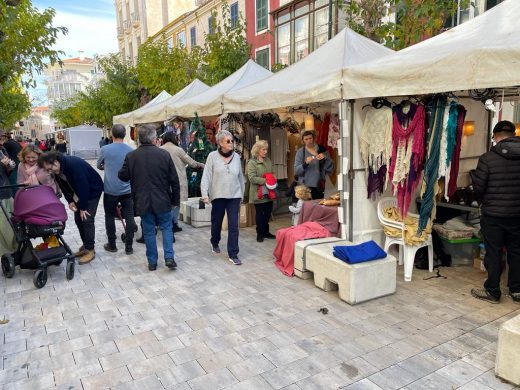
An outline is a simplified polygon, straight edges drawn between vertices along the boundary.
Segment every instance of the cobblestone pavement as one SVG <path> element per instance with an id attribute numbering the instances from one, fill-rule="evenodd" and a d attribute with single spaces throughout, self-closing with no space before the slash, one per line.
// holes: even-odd
<path id="1" fill-rule="evenodd" d="M 196 229 L 184 224 L 175 246 L 178 271 L 169 271 L 160 260 L 158 271 L 147 271 L 144 245 L 134 244 L 135 254 L 126 257 L 120 242 L 118 254 L 107 253 L 101 248 L 105 240 L 103 210 L 100 204 L 97 220 L 97 257 L 91 264 L 76 267 L 76 277 L 66 282 L 64 267 L 51 267 L 48 285 L 37 291 L 32 284 L 32 271 L 17 271 L 13 279 L 0 279 L 0 318 L 9 319 L 8 323 L 0 326 L 0 389 L 164 389 L 319 389 L 491 389 L 510 389 L 514 387 L 497 380 L 493 373 L 498 328 L 502 322 L 520 313 L 520 308 L 506 296 L 498 306 L 473 299 L 469 293 L 471 287 L 481 285 L 484 275 L 470 267 L 457 267 L 441 270 L 447 279 L 422 280 L 429 275 L 427 271 L 414 270 L 413 282 L 405 283 L 399 268 L 397 294 L 354 306 L 341 302 L 335 292 L 323 292 L 308 281 L 283 276 L 273 265 L 274 242 L 257 243 L 254 228 L 240 229 L 241 267 L 234 266 L 224 257 L 210 254 L 209 228 Z M 80 246 L 79 235 L 70 219 L 65 240 L 75 249 Z M 278 217 L 273 227 L 287 226 L 290 218 Z M 327 316 L 317 311 L 322 306 L 329 309 Z M 118 234 L 122 232 L 121 224 L 117 224 Z"/>

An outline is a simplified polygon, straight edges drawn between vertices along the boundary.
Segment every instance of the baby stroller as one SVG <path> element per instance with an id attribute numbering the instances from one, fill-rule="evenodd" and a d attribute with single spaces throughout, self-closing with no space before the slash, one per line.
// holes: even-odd
<path id="1" fill-rule="evenodd" d="M 75 258 L 71 250 L 62 237 L 67 216 L 64 206 L 56 196 L 51 188 L 47 186 L 37 186 L 27 187 L 21 185 L 8 187 L 25 187 L 18 190 L 15 196 L 13 217 L 9 216 L 7 211 L 2 204 L 2 210 L 14 231 L 18 249 L 12 254 L 7 253 L 1 256 L 1 265 L 4 276 L 8 278 L 13 278 L 17 264 L 22 269 L 30 269 L 35 270 L 33 282 L 38 289 L 44 287 L 47 281 L 47 266 L 52 265 L 60 265 L 63 260 L 67 260 L 66 271 L 66 280 L 72 280 L 74 276 L 75 264 Z M 47 239 L 53 236 L 57 238 L 58 246 L 39 250 L 34 248 L 31 239 L 40 238 Z"/>

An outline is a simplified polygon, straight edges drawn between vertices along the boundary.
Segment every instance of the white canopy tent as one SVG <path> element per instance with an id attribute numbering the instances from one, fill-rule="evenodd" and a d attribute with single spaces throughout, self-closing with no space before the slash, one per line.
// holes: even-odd
<path id="1" fill-rule="evenodd" d="M 231 75 L 206 91 L 189 99 L 180 101 L 167 106 L 167 112 L 171 115 L 177 115 L 187 117 L 193 117 L 196 112 L 200 116 L 206 116 L 219 115 L 223 113 L 222 107 L 224 94 L 230 93 L 260 81 L 273 74 L 272 73 L 252 60 L 248 60 L 241 68 Z"/>
<path id="2" fill-rule="evenodd" d="M 520 86 L 520 31 L 517 24 L 520 19 L 520 0 L 507 0 L 483 14 L 450 30 L 400 51 L 390 56 L 372 61 L 368 63 L 351 67 L 345 72 L 342 79 L 344 99 L 353 99 L 367 97 L 414 95 L 474 89 Z"/>
<path id="3" fill-rule="evenodd" d="M 169 93 L 163 90 L 162 92 L 149 102 L 145 105 L 133 111 L 123 114 L 118 115 L 113 117 L 113 123 L 116 124 L 128 125 L 132 125 L 136 123 L 136 118 L 140 118 L 146 113 L 148 109 L 152 108 L 162 102 L 171 97 Z"/>
<path id="4" fill-rule="evenodd" d="M 190 98 L 198 95 L 210 89 L 208 85 L 197 79 L 196 79 L 180 91 L 162 102 L 147 109 L 145 113 L 136 118 L 135 123 L 141 123 L 165 121 L 175 113 L 171 111 L 171 107 L 178 103 Z"/>
<path id="5" fill-rule="evenodd" d="M 330 101 L 339 101 L 342 97 L 342 81 L 343 71 L 347 67 L 381 58 L 387 58 L 393 51 L 349 29 L 345 28 L 332 39 L 308 56 L 285 69 L 261 81 L 244 88 L 227 92 L 224 96 L 223 103 L 225 112 L 241 112 L 262 110 Z"/>

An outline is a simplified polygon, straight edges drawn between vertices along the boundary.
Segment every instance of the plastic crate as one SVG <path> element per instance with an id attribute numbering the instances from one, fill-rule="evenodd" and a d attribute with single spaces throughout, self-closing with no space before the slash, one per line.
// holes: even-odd
<path id="1" fill-rule="evenodd" d="M 448 240 L 442 237 L 441 237 L 445 253 L 451 255 L 452 263 L 453 266 L 466 265 L 472 266 L 474 259 L 479 257 L 479 250 L 480 238 L 458 239 Z"/>

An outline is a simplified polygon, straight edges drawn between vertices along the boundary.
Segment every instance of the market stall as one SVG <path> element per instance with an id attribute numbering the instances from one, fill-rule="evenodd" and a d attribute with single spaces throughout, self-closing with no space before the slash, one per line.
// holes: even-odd
<path id="1" fill-rule="evenodd" d="M 120 124 L 124 125 L 131 126 L 137 123 L 138 118 L 140 118 L 146 113 L 148 109 L 154 107 L 172 96 L 169 93 L 163 90 L 153 99 L 145 105 L 133 111 L 124 114 L 118 115 L 113 117 L 113 124 Z"/>

